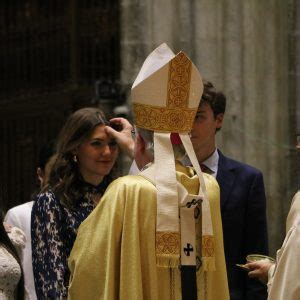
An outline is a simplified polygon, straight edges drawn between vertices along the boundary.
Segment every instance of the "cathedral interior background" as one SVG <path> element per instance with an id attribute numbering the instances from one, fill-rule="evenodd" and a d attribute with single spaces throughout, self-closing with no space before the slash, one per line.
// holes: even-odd
<path id="1" fill-rule="evenodd" d="M 37 155 L 41 146 L 48 141 L 56 137 L 66 117 L 73 111 L 81 107 L 97 105 L 98 101 L 94 86 L 96 81 L 98 96 L 117 97 L 116 93 L 111 93 L 111 85 L 118 81 L 120 77 L 119 4 L 117 0 L 97 1 L 88 0 L 84 1 L 70 0 L 65 1 L 51 0 L 9 1 L 0 2 L 0 124 L 0 191 L 1 205 L 4 210 L 20 203 L 28 201 L 36 183 L 36 173 Z M 99 83 L 102 88 L 99 92 Z"/>
<path id="2" fill-rule="evenodd" d="M 101 105 L 109 115 L 115 106 L 131 100 L 124 96 L 148 53 L 161 43 L 166 42 L 175 51 L 184 50 L 193 60 L 203 75 L 225 93 L 228 102 L 223 129 L 218 135 L 218 143 L 224 154 L 257 167 L 263 172 L 267 196 L 270 246 L 271 254 L 281 245 L 284 234 L 286 217 L 292 197 L 299 187 L 300 177 L 300 156 L 295 149 L 296 137 L 300 135 L 300 3 L 295 0 L 282 1 L 276 0 L 207 0 L 191 1 L 169 0 L 160 1 L 156 0 L 84 0 L 3 0 L 0 4 L 0 189 L 1 207 L 5 210 L 13 206 L 30 200 L 30 195 L 36 185 L 35 172 L 37 154 L 44 143 L 56 137 L 66 117 L 73 111 L 84 106 Z"/>

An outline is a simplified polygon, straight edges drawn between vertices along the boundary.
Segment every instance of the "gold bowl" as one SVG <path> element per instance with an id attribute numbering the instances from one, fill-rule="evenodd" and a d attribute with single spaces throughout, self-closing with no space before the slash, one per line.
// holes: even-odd
<path id="1" fill-rule="evenodd" d="M 257 254 L 250 254 L 246 256 L 246 260 L 248 263 L 253 262 L 259 261 L 263 260 L 271 262 L 275 262 L 275 259 L 269 256 Z"/>

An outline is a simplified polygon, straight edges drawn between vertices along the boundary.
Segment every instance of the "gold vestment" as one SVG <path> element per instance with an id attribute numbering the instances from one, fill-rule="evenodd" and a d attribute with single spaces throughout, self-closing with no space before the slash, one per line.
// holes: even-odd
<path id="1" fill-rule="evenodd" d="M 180 269 L 162 268 L 156 266 L 155 236 L 156 232 L 156 188 L 151 182 L 139 175 L 128 175 L 115 180 L 108 188 L 97 207 L 81 225 L 72 251 L 69 260 L 69 266 L 71 273 L 69 291 L 69 299 L 103 299 L 107 300 L 114 299 L 181 299 L 181 290 Z M 219 188 L 215 179 L 208 174 L 204 174 L 208 196 L 210 203 L 215 244 L 215 257 L 216 271 L 204 273 L 201 267 L 197 274 L 198 299 L 218 300 L 229 299 L 225 259 L 224 255 L 221 216 L 220 211 Z M 197 194 L 199 187 L 199 181 L 192 168 L 177 165 L 177 180 L 183 184 L 190 194 Z"/>

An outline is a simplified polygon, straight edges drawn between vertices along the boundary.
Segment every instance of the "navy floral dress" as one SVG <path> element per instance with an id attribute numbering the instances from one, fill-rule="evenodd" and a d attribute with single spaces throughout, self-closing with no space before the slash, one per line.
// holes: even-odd
<path id="1" fill-rule="evenodd" d="M 91 212 L 95 208 L 94 203 L 83 198 L 77 202 L 76 207 L 71 210 L 62 205 L 56 195 L 50 189 L 38 195 L 32 210 L 31 226 L 32 252 L 33 269 L 36 291 L 38 299 L 67 299 L 69 276 L 69 272 L 67 262 L 69 256 L 75 240 L 78 228 Z"/>

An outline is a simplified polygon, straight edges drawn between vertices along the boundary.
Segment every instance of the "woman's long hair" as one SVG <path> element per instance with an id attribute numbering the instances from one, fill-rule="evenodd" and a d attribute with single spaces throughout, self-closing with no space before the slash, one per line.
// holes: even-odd
<path id="1" fill-rule="evenodd" d="M 7 234 L 3 224 L 2 213 L 1 211 L 0 213 L 0 244 L 4 246 L 11 255 L 15 258 L 19 265 L 21 269 L 21 277 L 18 284 L 17 289 L 17 293 L 18 299 L 23 300 L 24 298 L 24 280 L 21 262 L 17 252 L 15 248 Z"/>
<path id="2" fill-rule="evenodd" d="M 61 203 L 70 209 L 73 209 L 76 203 L 83 196 L 83 179 L 79 171 L 77 162 L 74 159 L 74 154 L 80 145 L 84 143 L 96 126 L 103 124 L 104 125 L 108 125 L 108 123 L 103 112 L 97 108 L 82 108 L 73 113 L 68 119 L 62 129 L 58 138 L 56 153 L 56 160 L 53 164 L 49 179 L 49 185 L 55 193 L 59 195 Z M 103 186 L 103 192 L 111 181 L 116 177 L 114 167 L 109 174 L 105 176 L 102 182 Z"/>

